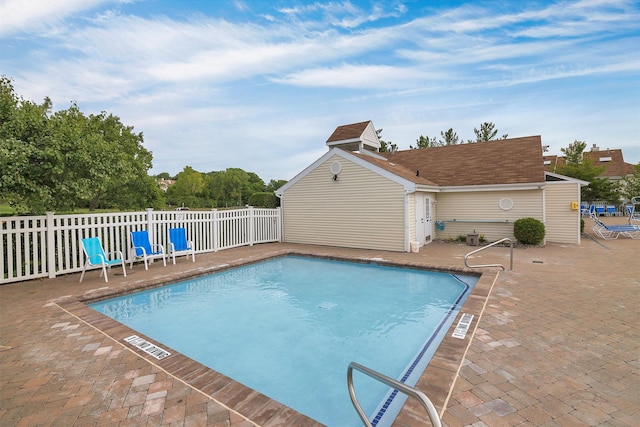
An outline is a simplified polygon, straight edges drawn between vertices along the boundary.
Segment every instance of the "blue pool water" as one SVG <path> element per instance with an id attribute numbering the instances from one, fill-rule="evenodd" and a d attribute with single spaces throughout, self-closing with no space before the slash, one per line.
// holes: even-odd
<path id="1" fill-rule="evenodd" d="M 361 423 L 349 399 L 346 378 L 348 363 L 354 361 L 411 385 L 415 384 L 477 280 L 476 276 L 461 276 L 420 270 L 293 256 L 287 256 L 224 271 L 167 286 L 92 304 L 93 308 L 170 347 L 185 355 L 329 426 L 357 426 Z M 358 398 L 366 412 L 374 418 L 386 400 L 392 404 L 377 426 L 390 425 L 402 404 L 401 396 L 390 398 L 389 388 L 355 372 L 354 383 Z"/>

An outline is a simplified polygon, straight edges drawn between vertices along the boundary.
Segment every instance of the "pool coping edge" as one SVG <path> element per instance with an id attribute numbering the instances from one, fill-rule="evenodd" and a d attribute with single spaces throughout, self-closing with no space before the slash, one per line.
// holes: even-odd
<path id="1" fill-rule="evenodd" d="M 268 426 L 278 425 L 321 426 L 322 424 L 232 379 L 189 358 L 161 343 L 157 343 L 172 353 L 168 358 L 158 360 L 123 341 L 128 336 L 137 335 L 152 342 L 156 341 L 90 308 L 87 304 L 114 297 L 159 287 L 175 282 L 288 255 L 295 255 L 407 268 L 425 269 L 435 271 L 478 276 L 478 281 L 438 347 L 433 357 L 415 385 L 432 400 L 442 418 L 466 353 L 477 330 L 478 324 L 498 275 L 498 271 L 481 271 L 458 267 L 430 265 L 422 262 L 401 262 L 372 257 L 335 256 L 291 249 L 285 249 L 266 254 L 239 259 L 233 262 L 196 268 L 176 274 L 159 276 L 149 280 L 136 281 L 113 288 L 105 287 L 92 290 L 80 295 L 66 297 L 54 302 L 58 307 L 94 328 L 117 343 L 178 380 L 210 398 L 253 424 Z M 474 314 L 473 323 L 464 339 L 455 339 L 450 336 L 463 313 Z M 394 423 L 402 423 L 404 419 L 412 419 L 420 413 L 421 407 L 408 399 Z"/>

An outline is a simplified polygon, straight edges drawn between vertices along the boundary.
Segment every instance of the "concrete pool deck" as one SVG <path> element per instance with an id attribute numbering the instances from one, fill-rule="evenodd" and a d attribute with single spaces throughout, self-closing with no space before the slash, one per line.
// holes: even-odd
<path id="1" fill-rule="evenodd" d="M 124 277 L 114 268 L 106 285 L 96 269 L 86 274 L 84 283 L 78 284 L 79 274 L 0 286 L 0 426 L 92 425 L 243 426 L 259 425 L 308 426 L 319 424 L 183 357 L 158 361 L 130 347 L 120 339 L 132 331 L 89 310 L 77 298 L 89 298 L 109 293 L 114 289 L 134 289 L 151 282 L 169 281 L 222 266 L 292 251 L 352 258 L 377 258 L 399 263 L 463 268 L 463 256 L 474 249 L 463 244 L 431 243 L 416 253 L 396 253 L 301 245 L 268 244 L 197 255 L 195 264 L 181 256 L 175 266 L 155 263 L 147 271 L 138 263 Z M 550 244 L 543 248 L 515 248 L 513 272 L 500 272 L 482 309 L 471 341 L 454 373 L 455 385 L 433 401 L 440 412 L 444 404 L 443 426 L 577 425 L 634 425 L 640 417 L 640 334 L 637 327 L 640 316 L 640 241 L 624 238 L 607 242 L 587 233 L 580 246 Z M 508 248 L 492 248 L 479 254 L 471 262 L 508 264 Z M 416 419 L 415 410 L 410 404 L 396 420 L 395 426 L 425 425 Z M 608 224 L 623 223 L 624 218 L 604 218 Z M 449 349 L 442 347 L 445 363 Z M 494 276 L 496 269 L 490 269 L 487 277 Z"/>

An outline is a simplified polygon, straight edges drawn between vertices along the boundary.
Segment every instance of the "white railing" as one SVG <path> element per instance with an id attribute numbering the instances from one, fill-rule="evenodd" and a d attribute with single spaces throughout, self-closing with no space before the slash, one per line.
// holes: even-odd
<path id="1" fill-rule="evenodd" d="M 46 277 L 54 278 L 58 275 L 82 271 L 84 259 L 79 240 L 86 237 L 100 237 L 106 252 L 121 250 L 127 260 L 130 255 L 130 231 L 148 230 L 153 244 L 161 244 L 167 247 L 169 228 L 185 226 L 188 238 L 194 242 L 196 254 L 261 243 L 281 241 L 281 210 L 248 207 L 243 209 L 200 211 L 155 211 L 110 213 L 73 215 L 57 215 L 50 213 L 42 216 L 0 217 L 0 284 Z"/>

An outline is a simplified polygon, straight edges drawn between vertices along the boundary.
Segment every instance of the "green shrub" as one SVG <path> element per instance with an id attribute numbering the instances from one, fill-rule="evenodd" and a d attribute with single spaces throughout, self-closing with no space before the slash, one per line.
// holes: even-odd
<path id="1" fill-rule="evenodd" d="M 534 245 L 539 245 L 543 241 L 545 234 L 545 227 L 542 222 L 534 218 L 522 218 L 515 221 L 514 226 L 514 236 L 520 243 Z"/>
<path id="2" fill-rule="evenodd" d="M 271 208 L 275 208 L 279 206 L 279 200 L 277 196 L 273 193 L 267 192 L 257 192 L 252 195 L 249 199 L 249 205 L 254 207 Z"/>
<path id="3" fill-rule="evenodd" d="M 584 218 L 583 220 L 581 217 L 580 222 L 580 232 L 582 233 L 584 232 L 585 224 Z"/>

